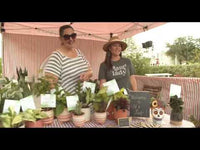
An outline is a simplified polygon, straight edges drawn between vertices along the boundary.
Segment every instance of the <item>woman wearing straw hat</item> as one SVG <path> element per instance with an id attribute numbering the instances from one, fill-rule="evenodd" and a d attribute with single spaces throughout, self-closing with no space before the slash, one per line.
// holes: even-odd
<path id="1" fill-rule="evenodd" d="M 118 36 L 112 36 L 109 41 L 103 46 L 103 50 L 106 52 L 105 61 L 101 63 L 99 70 L 99 75 L 98 77 L 100 81 L 100 85 L 102 88 L 102 84 L 110 80 L 115 79 L 116 79 L 118 85 L 120 89 L 123 88 L 124 88 L 127 90 L 131 90 L 136 91 L 137 89 L 137 84 L 136 80 L 134 76 L 134 68 L 131 62 L 128 58 L 123 58 L 122 55 L 122 51 L 123 51 L 127 48 L 127 44 L 119 39 Z"/>

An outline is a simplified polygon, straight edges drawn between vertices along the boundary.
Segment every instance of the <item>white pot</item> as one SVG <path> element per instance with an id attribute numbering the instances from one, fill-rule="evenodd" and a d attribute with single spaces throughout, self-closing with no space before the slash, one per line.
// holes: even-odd
<path id="1" fill-rule="evenodd" d="M 86 108 L 81 108 L 81 111 L 84 112 L 85 120 L 86 122 L 90 121 L 91 117 L 91 111 L 90 107 Z"/>
<path id="2" fill-rule="evenodd" d="M 71 120 L 72 115 L 71 114 L 68 110 L 67 108 L 64 108 L 63 112 L 59 115 L 57 117 L 58 121 L 61 123 L 67 122 Z"/>
<path id="3" fill-rule="evenodd" d="M 74 124 L 76 127 L 80 127 L 84 126 L 85 121 L 85 117 L 84 114 L 79 116 L 73 114 L 72 116 L 72 120 Z"/>
<path id="4" fill-rule="evenodd" d="M 49 125 L 53 123 L 54 119 L 54 111 L 52 109 L 48 111 L 41 111 L 44 112 L 48 117 L 43 119 L 42 120 L 44 124 L 45 125 Z"/>
<path id="5" fill-rule="evenodd" d="M 104 124 L 107 118 L 107 113 L 105 112 L 100 112 L 102 113 L 96 112 L 94 114 L 94 119 L 96 122 L 100 124 Z"/>

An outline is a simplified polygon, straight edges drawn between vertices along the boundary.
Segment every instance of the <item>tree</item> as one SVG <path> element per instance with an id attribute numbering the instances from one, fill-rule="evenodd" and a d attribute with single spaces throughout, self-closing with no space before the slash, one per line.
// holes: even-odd
<path id="1" fill-rule="evenodd" d="M 200 61 L 200 39 L 193 39 L 192 36 L 187 36 L 189 37 L 180 37 L 176 39 L 172 45 L 168 43 L 166 45 L 169 49 L 166 53 L 166 55 L 170 56 L 173 59 L 175 59 L 176 56 L 181 65 L 183 62 L 190 63 L 188 62 L 194 63 L 192 62 Z"/>
<path id="2" fill-rule="evenodd" d="M 132 38 L 128 38 L 123 41 L 126 42 L 128 46 L 126 50 L 123 53 L 124 56 L 125 54 L 125 57 L 130 59 L 133 65 L 135 70 L 135 74 L 139 75 L 143 75 L 148 72 L 150 65 L 150 58 L 143 57 L 142 52 L 142 50 L 137 48 L 137 45 L 136 47 L 135 43 Z"/>

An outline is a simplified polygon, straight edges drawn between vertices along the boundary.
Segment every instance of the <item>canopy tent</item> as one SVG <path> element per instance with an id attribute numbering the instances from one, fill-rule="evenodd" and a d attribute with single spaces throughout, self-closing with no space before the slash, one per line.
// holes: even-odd
<path id="1" fill-rule="evenodd" d="M 6 22 L 2 24 L 2 30 L 3 28 L 5 33 L 20 34 L 32 35 L 49 36 L 59 37 L 59 27 L 63 25 L 68 24 L 72 26 L 75 30 L 75 31 L 78 35 L 77 39 L 86 39 L 102 41 L 108 41 L 110 37 L 111 34 L 117 34 L 121 40 L 127 38 L 128 38 L 137 34 L 148 30 L 154 28 L 163 24 L 166 24 L 163 22 Z"/>
<path id="2" fill-rule="evenodd" d="M 127 38 L 131 37 L 137 34 L 151 29 L 159 26 L 165 24 L 164 22 L 5 22 L 1 23 L 0 30 L 3 34 L 3 47 L 2 52 L 3 62 L 3 75 L 9 77 L 16 76 L 16 67 L 25 67 L 28 69 L 30 77 L 37 74 L 40 67 L 42 63 L 51 53 L 54 50 L 60 46 L 59 35 L 59 27 L 67 24 L 72 26 L 77 34 L 76 48 L 79 48 L 83 52 L 93 68 L 94 74 L 93 78 L 97 78 L 99 66 L 105 57 L 105 53 L 102 48 L 103 44 L 109 40 L 111 34 L 117 34 L 121 40 Z"/>

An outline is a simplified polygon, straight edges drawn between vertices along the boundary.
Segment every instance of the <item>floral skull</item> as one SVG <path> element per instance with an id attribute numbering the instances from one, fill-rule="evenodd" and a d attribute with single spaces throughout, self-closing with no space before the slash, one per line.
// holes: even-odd
<path id="1" fill-rule="evenodd" d="M 161 124 L 162 120 L 164 116 L 164 109 L 161 107 L 157 107 L 152 109 L 153 122 L 157 124 Z"/>

